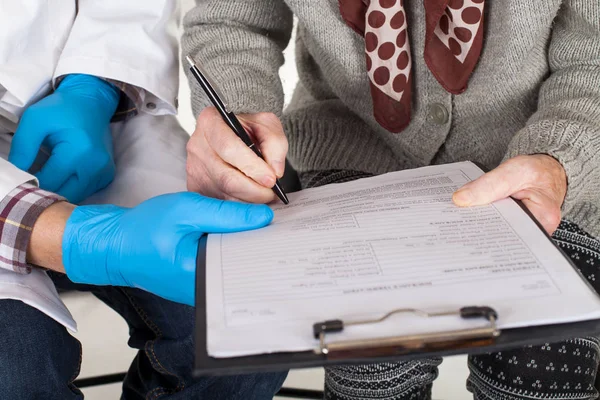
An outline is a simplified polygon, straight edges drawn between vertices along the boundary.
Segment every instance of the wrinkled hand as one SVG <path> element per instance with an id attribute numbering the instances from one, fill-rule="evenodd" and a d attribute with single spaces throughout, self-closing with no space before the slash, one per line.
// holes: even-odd
<path id="1" fill-rule="evenodd" d="M 9 161 L 22 170 L 28 171 L 34 162 L 41 146 L 45 146 L 52 151 L 48 159 L 36 175 L 42 188 L 60 194 L 73 203 L 77 203 L 105 187 L 114 179 L 115 169 L 112 150 L 112 142 L 109 124 L 118 104 L 120 93 L 115 86 L 101 79 L 87 75 L 67 75 L 60 84 L 56 91 L 28 108 L 24 113 L 13 138 L 9 156 Z"/>
<path id="2" fill-rule="evenodd" d="M 225 123 L 214 107 L 208 107 L 198 117 L 196 129 L 187 145 L 187 189 L 211 197 L 230 200 L 237 200 L 254 203 L 268 203 L 276 198 L 271 188 L 275 185 L 275 180 L 283 176 L 288 145 L 281 123 L 274 114 L 264 113 L 249 115 L 239 115 L 238 118 L 264 156 L 265 162 L 256 156 L 252 150 L 245 145 Z"/>
<path id="3" fill-rule="evenodd" d="M 68 219 L 63 236 L 63 264 L 68 277 L 74 282 L 98 285 L 124 286 L 139 288 L 170 300 L 194 306 L 196 259 L 200 237 L 206 233 L 226 233 L 260 228 L 268 224 L 274 216 L 269 206 L 237 203 L 207 198 L 195 193 L 184 192 L 155 197 L 131 209 L 108 205 L 76 207 Z"/>
<path id="4" fill-rule="evenodd" d="M 457 191 L 453 197 L 454 203 L 459 206 L 469 206 L 484 205 L 510 196 L 521 201 L 550 235 L 555 231 L 561 220 L 561 209 L 567 190 L 567 180 L 565 170 L 557 160 L 547 155 L 530 155 L 528 156 L 518 156 L 508 160 L 490 172 L 467 184 Z"/>

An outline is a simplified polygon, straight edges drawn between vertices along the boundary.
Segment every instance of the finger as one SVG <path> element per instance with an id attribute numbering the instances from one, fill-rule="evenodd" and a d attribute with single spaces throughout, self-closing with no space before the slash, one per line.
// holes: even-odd
<path id="1" fill-rule="evenodd" d="M 186 192 L 177 194 L 183 201 L 179 207 L 189 207 L 189 210 L 185 210 L 188 217 L 185 223 L 205 233 L 225 233 L 255 229 L 263 227 L 269 224 L 273 218 L 273 211 L 267 206 L 241 203 L 208 198 L 195 193 Z"/>
<path id="2" fill-rule="evenodd" d="M 90 179 L 86 187 L 81 190 L 80 201 L 86 200 L 91 196 L 97 193 L 105 188 L 113 181 L 115 174 L 115 165 L 111 162 L 109 162 L 104 165 L 92 179 Z"/>
<path id="3" fill-rule="evenodd" d="M 70 202 L 74 204 L 80 203 L 85 197 L 84 191 L 88 184 L 81 182 L 80 178 L 77 175 L 73 174 L 66 181 L 57 191 L 56 193 L 65 198 Z"/>
<path id="4" fill-rule="evenodd" d="M 94 192 L 105 188 L 112 182 L 115 176 L 116 172 L 116 167 L 112 159 L 106 162 L 97 175 L 97 182 L 95 186 Z M 90 193 L 90 195 L 94 193 Z"/>
<path id="5" fill-rule="evenodd" d="M 225 193 L 221 192 L 215 187 L 210 179 L 206 172 L 204 176 L 200 175 L 201 176 L 196 175 L 193 179 L 188 173 L 187 180 L 187 191 L 198 193 L 208 197 L 219 199 L 243 202 L 243 200 L 236 198 Z"/>
<path id="6" fill-rule="evenodd" d="M 273 168 L 278 178 L 283 176 L 285 168 L 285 161 L 288 150 L 288 141 L 285 135 L 280 121 L 275 114 L 269 113 L 260 113 L 258 114 L 240 116 L 241 122 L 245 125 L 255 140 L 268 164 Z"/>
<path id="7" fill-rule="evenodd" d="M 547 195 L 545 192 L 537 190 L 531 190 L 527 189 L 516 193 L 511 196 L 519 201 L 520 199 L 523 204 L 550 235 L 553 234 L 560 223 L 561 219 L 561 202 Z"/>
<path id="8" fill-rule="evenodd" d="M 50 156 L 46 162 L 45 162 L 40 171 L 35 174 L 40 184 L 41 188 L 55 193 L 67 180 L 75 171 L 77 155 L 73 151 L 69 151 L 68 144 L 64 143 L 60 143 L 53 148 Z"/>
<path id="9" fill-rule="evenodd" d="M 192 138 L 195 142 L 194 146 L 188 146 L 188 156 L 186 167 L 188 178 L 188 190 L 197 191 L 205 195 L 221 199 L 238 200 L 255 203 L 266 203 L 272 201 L 274 197 L 273 191 L 260 185 L 230 165 L 224 162 L 210 147 L 202 134 Z"/>
<path id="10" fill-rule="evenodd" d="M 259 184 L 267 188 L 271 188 L 275 185 L 276 175 L 274 170 L 263 160 L 256 155 L 227 125 L 214 109 L 212 108 L 203 111 L 199 118 L 199 129 L 204 135 L 208 144 L 212 149 L 223 161 L 239 170 Z"/>
<path id="11" fill-rule="evenodd" d="M 523 189 L 527 181 L 527 175 L 519 171 L 522 166 L 518 159 L 512 159 L 502 164 L 495 169 L 483 175 L 477 179 L 465 185 L 454 193 L 453 200 L 456 205 L 463 207 L 489 204 L 501 199 L 507 198 L 514 193 Z"/>
<path id="12" fill-rule="evenodd" d="M 560 208 L 554 207 L 550 207 L 547 205 L 538 203 L 533 201 L 529 199 L 523 199 L 522 202 L 523 204 L 531 213 L 549 235 L 552 235 L 559 225 L 561 220 L 561 213 Z"/>
<path id="13" fill-rule="evenodd" d="M 258 184 L 238 170 L 227 164 L 222 160 L 213 152 L 207 157 L 207 161 L 204 166 L 212 182 L 210 186 L 218 190 L 219 195 L 217 197 L 222 199 L 233 198 L 252 203 L 268 203 L 274 199 L 274 192 L 270 189 Z"/>
<path id="14" fill-rule="evenodd" d="M 8 160 L 14 165 L 21 170 L 28 171 L 31 167 L 36 158 L 46 134 L 39 131 L 38 124 L 34 118 L 30 118 L 28 113 L 25 112 L 12 139 Z"/>
<path id="15" fill-rule="evenodd" d="M 191 156 L 188 156 L 186 164 L 186 186 L 188 191 L 198 193 L 209 197 L 226 200 L 243 201 L 220 191 L 212 181 L 209 176 L 208 172 L 204 166 L 203 161 L 194 161 Z M 206 150 L 213 153 L 211 149 Z M 204 138 L 201 140 L 205 142 Z"/>

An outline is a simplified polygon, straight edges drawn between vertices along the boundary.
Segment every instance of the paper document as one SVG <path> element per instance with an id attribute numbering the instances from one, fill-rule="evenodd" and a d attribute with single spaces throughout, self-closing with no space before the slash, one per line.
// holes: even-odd
<path id="1" fill-rule="evenodd" d="M 278 352 L 311 350 L 319 346 L 312 334 L 312 324 L 329 319 L 352 320 L 379 317 L 396 308 L 414 308 L 430 311 L 457 310 L 464 306 L 491 306 L 499 313 L 499 328 L 507 328 L 576 321 L 600 318 L 600 300 L 567 260 L 515 201 L 506 199 L 489 206 L 460 209 L 451 202 L 452 193 L 465 183 L 482 175 L 482 171 L 472 163 L 465 162 L 397 172 L 347 183 L 330 185 L 290 194 L 290 205 L 273 205 L 275 217 L 271 225 L 261 230 L 223 235 L 209 235 L 207 247 L 207 351 L 214 358 Z M 380 324 L 349 327 L 331 337 L 337 340 L 383 337 L 483 326 L 485 321 L 465 320 L 452 316 L 430 319 L 409 315 L 397 315 Z"/>

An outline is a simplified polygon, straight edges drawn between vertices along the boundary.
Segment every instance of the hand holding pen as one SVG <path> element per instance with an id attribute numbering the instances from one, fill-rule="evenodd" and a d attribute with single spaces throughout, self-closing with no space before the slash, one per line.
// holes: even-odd
<path id="1" fill-rule="evenodd" d="M 266 203 L 272 201 L 276 194 L 286 205 L 288 201 L 278 179 L 283 175 L 288 145 L 281 124 L 275 114 L 263 113 L 248 115 L 239 115 L 239 119 L 230 110 L 213 82 L 194 62 L 191 58 L 187 57 L 191 71 L 203 91 L 214 106 L 207 108 L 199 115 L 196 128 L 188 145 L 188 189 L 212 197 L 258 203 Z"/>

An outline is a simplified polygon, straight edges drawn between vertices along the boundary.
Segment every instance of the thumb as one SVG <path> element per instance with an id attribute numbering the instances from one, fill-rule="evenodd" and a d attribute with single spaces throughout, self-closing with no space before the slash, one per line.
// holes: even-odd
<path id="1" fill-rule="evenodd" d="M 225 233 L 249 230 L 260 228 L 269 224 L 273 218 L 273 212 L 268 206 L 264 205 L 247 204 L 230 201 L 219 200 L 205 197 L 195 193 L 188 192 L 182 194 L 192 201 L 193 207 L 184 207 L 179 210 L 184 213 L 188 224 L 199 229 L 204 233 Z"/>
<path id="2" fill-rule="evenodd" d="M 19 169 L 26 171 L 30 169 L 37 156 L 45 136 L 38 131 L 37 123 L 25 113 L 12 139 L 8 160 Z"/>
<path id="3" fill-rule="evenodd" d="M 526 182 L 526 178 L 524 174 L 517 173 L 519 169 L 511 159 L 496 168 L 473 181 L 468 183 L 454 193 L 453 200 L 456 205 L 462 207 L 485 205 L 508 197 L 522 189 Z"/>
<path id="4" fill-rule="evenodd" d="M 67 180 L 75 171 L 78 154 L 74 152 L 67 143 L 60 143 L 52 149 L 52 153 L 39 172 L 34 175 L 38 178 L 41 188 L 55 193 Z"/>

